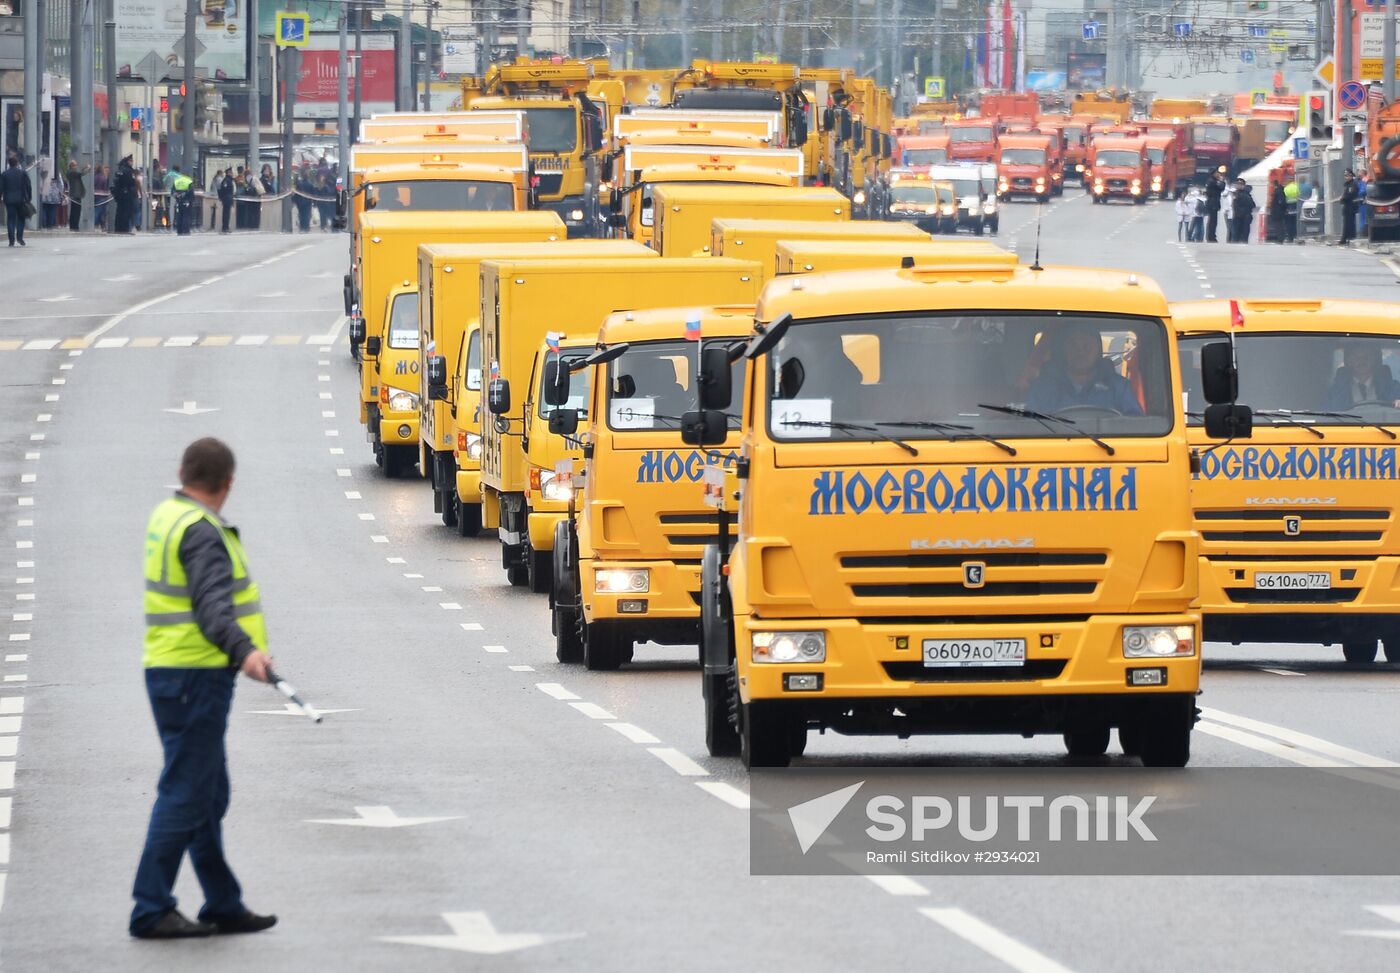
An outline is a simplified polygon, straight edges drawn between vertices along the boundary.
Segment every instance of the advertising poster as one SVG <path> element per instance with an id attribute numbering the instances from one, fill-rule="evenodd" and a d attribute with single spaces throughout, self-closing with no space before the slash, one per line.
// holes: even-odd
<path id="1" fill-rule="evenodd" d="M 306 119 L 328 119 L 338 117 L 338 101 L 339 37 L 334 33 L 312 32 L 308 47 L 301 53 L 301 73 L 297 89 L 296 117 Z M 361 92 L 363 116 L 367 117 L 376 112 L 391 112 L 395 110 L 396 82 L 396 35 L 392 32 L 364 33 L 362 59 L 357 78 L 353 68 L 348 85 L 348 96 L 352 104 L 357 79 Z M 348 55 L 353 59 L 353 41 Z"/>
<path id="2" fill-rule="evenodd" d="M 117 77 L 124 79 L 142 79 L 140 65 L 152 54 L 166 63 L 167 77 L 176 77 L 183 69 L 183 45 L 186 5 L 184 0 L 115 0 Z M 197 72 L 213 81 L 243 81 L 247 78 L 248 32 L 246 0 L 201 0 L 196 25 Z"/>

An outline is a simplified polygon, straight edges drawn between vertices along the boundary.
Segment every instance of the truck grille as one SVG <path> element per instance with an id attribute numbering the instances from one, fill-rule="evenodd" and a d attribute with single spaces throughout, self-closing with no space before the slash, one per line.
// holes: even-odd
<path id="1" fill-rule="evenodd" d="M 562 189 L 563 175 L 562 171 L 554 172 L 542 172 L 537 168 L 534 177 L 535 189 L 540 196 L 550 196 L 559 194 Z"/>
<path id="2" fill-rule="evenodd" d="M 883 666 L 890 679 L 901 681 L 932 683 L 979 682 L 1024 682 L 1055 679 L 1061 675 L 1066 664 L 1065 660 L 1028 660 L 1024 665 L 1004 667 L 927 668 L 920 662 L 884 662 Z"/>
<path id="3" fill-rule="evenodd" d="M 843 579 L 856 599 L 898 598 L 975 599 L 983 596 L 1030 598 L 1071 595 L 1094 595 L 1107 572 L 1108 557 L 1104 551 L 1020 551 L 877 554 L 853 554 L 840 557 Z M 981 585 L 968 585 L 968 564 L 982 564 L 984 568 Z"/>
<path id="4" fill-rule="evenodd" d="M 1018 188 L 1023 187 L 1027 188 L 1031 186 L 1031 179 L 1028 177 L 1014 177 L 1011 181 L 1012 185 L 1018 187 Z"/>
<path id="5" fill-rule="evenodd" d="M 695 556 L 705 544 L 717 543 L 719 534 L 717 513 L 663 513 L 657 517 L 665 532 L 666 543 L 673 548 L 685 549 L 684 553 Z M 733 541 L 734 531 L 732 520 L 728 533 L 729 538 Z"/>
<path id="6" fill-rule="evenodd" d="M 1231 603 L 1250 604 L 1344 604 L 1354 601 L 1360 593 L 1360 589 L 1335 588 L 1320 590 L 1260 590 L 1252 588 L 1226 588 L 1225 592 Z"/>
<path id="7" fill-rule="evenodd" d="M 1203 542 L 1290 543 L 1340 543 L 1377 542 L 1383 539 L 1391 518 L 1391 512 L 1383 509 L 1307 508 L 1294 510 L 1247 508 L 1196 511 L 1195 517 Z M 1296 520 L 1297 532 L 1290 531 L 1289 523 Z"/>
<path id="8" fill-rule="evenodd" d="M 1125 189 L 1129 186 L 1127 180 L 1123 179 L 1110 179 L 1105 183 L 1109 189 Z"/>

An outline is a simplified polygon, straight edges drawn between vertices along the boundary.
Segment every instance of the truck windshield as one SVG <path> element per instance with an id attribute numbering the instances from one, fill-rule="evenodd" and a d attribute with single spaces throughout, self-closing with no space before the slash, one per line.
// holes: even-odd
<path id="1" fill-rule="evenodd" d="M 1161 165 L 1164 160 L 1164 149 L 1159 147 L 1148 147 L 1147 152 L 1149 162 L 1154 165 Z"/>
<path id="2" fill-rule="evenodd" d="M 967 127 L 948 128 L 947 133 L 951 142 L 993 142 L 992 128 L 988 126 Z"/>
<path id="3" fill-rule="evenodd" d="M 903 153 L 904 164 L 912 166 L 942 164 L 947 162 L 947 151 L 946 147 L 905 149 Z"/>
<path id="4" fill-rule="evenodd" d="M 1218 144 L 1227 144 L 1231 142 L 1234 130 L 1232 125 L 1196 125 L 1193 130 L 1193 135 L 1195 143 Z"/>
<path id="5" fill-rule="evenodd" d="M 415 291 L 401 294 L 394 298 L 388 325 L 388 344 L 391 349 L 416 349 L 419 344 L 419 294 Z"/>
<path id="6" fill-rule="evenodd" d="M 1000 438 L 1062 438 L 1068 435 L 1161 436 L 1172 427 L 1172 384 L 1165 327 L 1158 319 L 1072 313 L 1024 313 L 1007 311 L 834 318 L 795 323 L 768 358 L 768 431 L 778 440 L 848 439 L 879 440 L 876 432 L 908 439 L 985 435 Z M 1045 415 L 1054 421 L 1013 412 L 1021 410 Z M 866 426 L 874 432 L 855 431 L 851 426 Z"/>
<path id="7" fill-rule="evenodd" d="M 547 420 L 555 408 L 577 410 L 581 419 L 586 419 L 588 415 L 588 405 L 591 400 L 591 378 L 592 368 L 587 368 L 571 373 L 568 400 L 561 406 L 547 405 L 545 401 L 544 370 L 542 365 L 539 377 L 539 385 L 536 391 L 538 417 Z M 577 362 L 591 354 L 592 348 L 573 350 L 565 349 L 558 353 L 548 352 L 544 360 L 545 365 L 562 357 L 567 362 Z"/>
<path id="8" fill-rule="evenodd" d="M 977 179 L 953 179 L 952 184 L 958 200 L 977 200 L 979 193 L 979 183 Z M 989 196 L 991 195 L 991 188 L 987 185 L 986 189 Z"/>
<path id="9" fill-rule="evenodd" d="M 470 390 L 479 391 L 482 386 L 481 347 L 480 330 L 473 330 L 470 335 L 468 342 L 465 367 L 466 387 Z"/>
<path id="10" fill-rule="evenodd" d="M 932 204 L 938 202 L 938 194 L 934 185 L 930 183 L 901 183 L 891 186 L 891 198 L 894 203 L 921 203 Z"/>
<path id="11" fill-rule="evenodd" d="M 1044 165 L 1046 153 L 1044 149 L 1025 148 L 1006 148 L 1001 151 L 1001 163 L 1015 165 Z"/>
<path id="12" fill-rule="evenodd" d="M 695 88 L 675 91 L 672 107 L 684 109 L 759 111 L 780 111 L 783 107 L 782 93 L 773 89 L 733 87 Z"/>
<path id="13" fill-rule="evenodd" d="M 679 430 L 681 415 L 699 407 L 693 381 L 697 370 L 697 342 L 684 340 L 632 343 L 626 353 L 608 367 L 608 425 L 615 431 Z M 742 358 L 731 366 L 734 403 L 743 400 L 744 370 Z M 730 415 L 729 428 L 738 428 L 739 416 Z"/>
<path id="14" fill-rule="evenodd" d="M 1084 127 L 1073 126 L 1067 126 L 1062 131 L 1068 145 L 1083 145 L 1085 132 Z"/>
<path id="15" fill-rule="evenodd" d="M 576 113 L 572 105 L 561 103 L 561 107 L 532 107 L 525 110 L 527 120 L 529 150 L 534 153 L 567 154 L 573 152 L 577 144 Z"/>
<path id="16" fill-rule="evenodd" d="M 1099 167 L 1122 167 L 1135 168 L 1140 165 L 1141 157 L 1138 152 L 1123 150 L 1114 150 L 1112 151 L 1102 151 L 1097 154 L 1095 165 Z"/>
<path id="17" fill-rule="evenodd" d="M 469 180 L 413 180 L 408 181 L 374 184 L 368 190 L 371 208 L 383 212 L 512 211 L 515 207 L 514 188 L 510 183 Z"/>
<path id="18" fill-rule="evenodd" d="M 1239 401 L 1250 404 L 1262 421 L 1273 422 L 1289 419 L 1325 425 L 1355 423 L 1360 418 L 1389 425 L 1400 423 L 1400 336 L 1335 333 L 1263 333 L 1236 335 L 1236 351 L 1240 380 Z M 1200 349 L 1208 343 L 1227 339 L 1223 333 L 1185 336 L 1179 342 L 1182 375 L 1190 421 L 1198 425 L 1205 407 L 1200 388 Z"/>

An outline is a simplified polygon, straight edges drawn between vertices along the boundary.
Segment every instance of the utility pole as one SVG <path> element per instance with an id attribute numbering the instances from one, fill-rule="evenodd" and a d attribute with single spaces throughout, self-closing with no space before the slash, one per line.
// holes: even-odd
<path id="1" fill-rule="evenodd" d="M 337 130 L 338 136 L 338 170 L 340 183 L 348 188 L 347 178 L 349 170 L 350 140 L 350 128 L 348 94 L 348 21 L 350 15 L 346 4 L 341 4 L 338 17 L 338 55 L 337 78 L 338 118 Z"/>
<path id="2" fill-rule="evenodd" d="M 431 91 L 433 60 L 432 29 L 434 9 L 437 5 L 436 0 L 428 0 L 426 7 L 426 22 L 423 82 L 422 108 L 424 112 L 431 112 Z"/>
<path id="3" fill-rule="evenodd" d="M 196 100 L 196 26 L 200 9 L 199 0 L 187 0 L 185 12 L 185 31 L 183 39 L 183 85 L 185 92 L 183 105 L 181 163 L 185 174 L 194 178 L 196 162 L 195 138 L 196 120 L 195 104 Z"/>
<path id="4" fill-rule="evenodd" d="M 1123 81 L 1120 69 L 1123 41 L 1121 26 L 1118 9 L 1118 0 L 1109 0 L 1107 15 L 1107 25 L 1105 78 L 1106 84 L 1110 89 L 1121 87 Z"/>
<path id="5" fill-rule="evenodd" d="M 361 79 L 363 48 L 363 29 L 364 7 L 358 3 L 354 3 L 351 8 L 355 15 L 355 50 L 354 71 L 355 83 L 354 92 L 353 125 L 355 138 L 357 142 L 362 116 L 362 90 Z"/>
<path id="6" fill-rule="evenodd" d="M 901 0 L 893 0 L 892 4 L 889 27 L 890 63 L 890 90 L 897 95 L 902 69 L 900 50 L 902 9 Z"/>
<path id="7" fill-rule="evenodd" d="M 259 0 L 248 0 L 248 7 L 251 41 L 252 60 L 248 81 L 248 144 L 246 165 L 249 170 L 256 173 L 260 170 L 261 140 L 261 78 L 260 71 L 262 47 L 258 29 L 259 17 Z"/>
<path id="8" fill-rule="evenodd" d="M 23 150 L 19 153 L 21 165 L 28 167 L 36 156 L 36 151 L 39 139 L 39 108 L 42 66 L 41 52 L 39 46 L 39 0 L 24 0 L 24 62 L 25 66 L 23 82 Z M 27 175 L 31 184 L 32 198 L 36 201 L 40 199 L 40 188 L 38 184 L 37 169 L 29 169 Z"/>
<path id="9" fill-rule="evenodd" d="M 1383 40 L 1384 49 L 1383 56 L 1383 92 L 1387 106 L 1395 100 L 1396 92 L 1396 0 L 1388 0 L 1384 25 Z"/>
<path id="10" fill-rule="evenodd" d="M 280 50 L 281 77 L 284 96 L 283 101 L 280 190 L 285 192 L 292 183 L 294 129 L 297 89 L 300 77 L 300 51 L 294 47 L 285 47 Z M 282 232 L 293 233 L 293 209 L 290 196 L 286 196 L 282 206 Z M 295 9 L 294 0 L 289 0 L 286 8 L 290 11 Z"/>
<path id="11" fill-rule="evenodd" d="M 116 87 L 116 45 L 115 0 L 105 0 L 104 8 L 103 79 L 107 94 L 107 106 L 104 130 L 103 150 L 100 157 L 95 155 L 92 165 L 95 173 L 97 162 L 103 159 L 114 165 L 117 161 L 120 143 L 120 133 L 118 129 Z M 80 228 L 90 229 L 93 214 L 91 191 L 80 214 Z M 77 105 L 75 97 L 69 100 L 71 105 Z M 90 176 L 86 185 L 91 187 L 92 181 Z M 93 106 L 90 95 L 87 104 Z M 95 112 L 95 107 L 88 110 Z"/>
<path id="12" fill-rule="evenodd" d="M 396 105 L 397 111 L 412 111 L 414 107 L 412 80 L 412 44 L 411 21 L 411 0 L 403 0 L 398 41 L 399 48 L 397 60 L 398 71 Z"/>
<path id="13" fill-rule="evenodd" d="M 724 22 L 724 15 L 723 0 L 711 0 L 710 60 L 720 60 L 722 56 L 723 31 L 721 26 Z M 682 67 L 689 67 L 688 63 Z"/>
<path id="14" fill-rule="evenodd" d="M 680 0 L 680 64 L 687 67 L 691 61 L 690 0 Z"/>

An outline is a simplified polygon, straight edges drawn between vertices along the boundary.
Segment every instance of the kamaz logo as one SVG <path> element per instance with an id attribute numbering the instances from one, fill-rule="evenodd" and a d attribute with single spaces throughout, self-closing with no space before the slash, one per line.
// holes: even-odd
<path id="1" fill-rule="evenodd" d="M 996 549 L 1034 549 L 1034 538 L 1024 537 L 1022 538 L 959 538 L 955 539 L 941 538 L 935 540 L 925 539 L 915 539 L 910 542 L 911 550 L 973 550 Z"/>
<path id="2" fill-rule="evenodd" d="M 1297 536 L 1301 534 L 1301 518 L 1297 516 L 1288 516 L 1284 518 L 1284 533 L 1288 536 Z"/>
<path id="3" fill-rule="evenodd" d="M 963 586 L 970 589 L 982 588 L 985 584 L 985 576 L 986 564 L 982 562 L 964 562 L 963 567 Z"/>
<path id="4" fill-rule="evenodd" d="M 1305 505 L 1320 506 L 1337 505 L 1337 497 L 1267 497 L 1265 498 L 1246 498 L 1245 502 L 1246 506 L 1264 505 L 1275 506 L 1296 506 Z"/>

